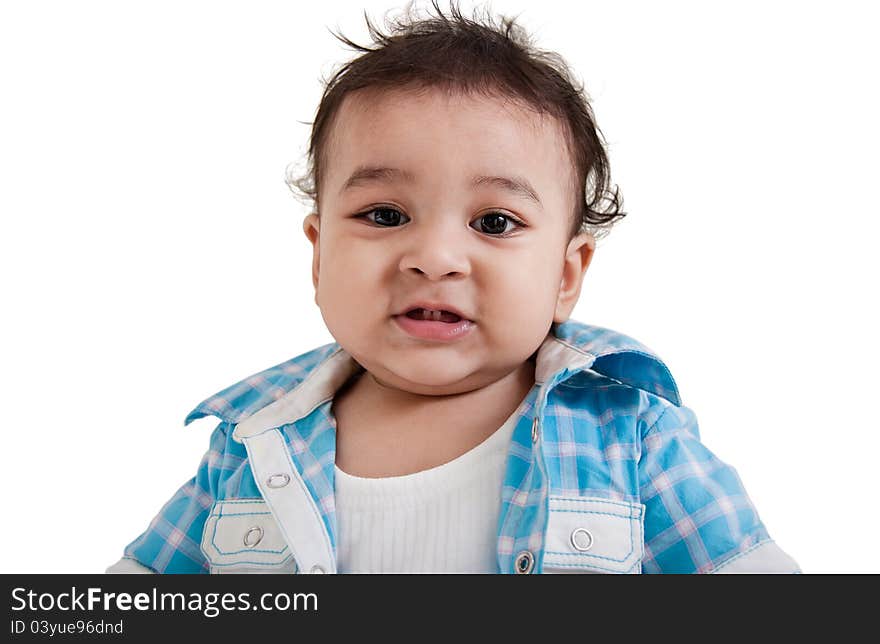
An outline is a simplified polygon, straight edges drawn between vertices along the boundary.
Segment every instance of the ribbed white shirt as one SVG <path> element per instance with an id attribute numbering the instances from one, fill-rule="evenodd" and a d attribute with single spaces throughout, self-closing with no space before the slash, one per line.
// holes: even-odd
<path id="1" fill-rule="evenodd" d="M 341 573 L 495 573 L 497 569 L 496 556 L 497 532 L 506 459 L 512 434 L 518 415 L 518 409 L 487 439 L 466 453 L 442 465 L 408 475 L 382 478 L 367 478 L 352 476 L 335 467 L 336 484 L 335 499 L 338 531 L 337 570 Z"/>

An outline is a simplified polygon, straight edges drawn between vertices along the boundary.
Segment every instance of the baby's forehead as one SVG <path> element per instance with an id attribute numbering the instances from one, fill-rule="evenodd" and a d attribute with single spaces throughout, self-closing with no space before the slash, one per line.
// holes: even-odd
<path id="1" fill-rule="evenodd" d="M 516 123 L 519 127 L 530 130 L 537 134 L 559 135 L 563 129 L 563 124 L 560 120 L 530 104 L 523 99 L 504 95 L 500 91 L 484 92 L 430 88 L 365 88 L 348 94 L 341 102 L 336 126 L 342 125 L 346 122 L 365 123 L 392 123 L 399 120 L 421 120 L 423 127 L 437 129 L 445 124 L 426 120 L 427 114 L 435 114 L 440 110 L 456 114 L 473 113 L 476 118 L 481 118 L 487 125 L 501 120 Z"/>
<path id="2" fill-rule="evenodd" d="M 350 93 L 341 103 L 327 151 L 326 168 L 337 168 L 335 180 L 342 183 L 356 168 L 386 166 L 413 166 L 413 172 L 472 171 L 477 174 L 517 174 L 546 185 L 569 175 L 571 163 L 563 127 L 557 119 L 519 101 L 498 95 L 454 93 L 433 89 L 423 90 L 375 89 Z"/>

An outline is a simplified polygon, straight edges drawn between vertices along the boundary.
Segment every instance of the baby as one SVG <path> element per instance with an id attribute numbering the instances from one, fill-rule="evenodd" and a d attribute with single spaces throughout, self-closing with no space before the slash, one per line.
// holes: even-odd
<path id="1" fill-rule="evenodd" d="M 313 250 L 312 273 L 316 302 L 335 341 L 238 382 L 196 406 L 185 422 L 212 414 L 221 420 L 195 476 L 181 487 L 108 572 L 211 573 L 455 572 L 474 573 L 606 572 L 610 573 L 799 572 L 798 566 L 769 536 L 733 468 L 718 459 L 700 442 L 695 414 L 683 405 L 665 364 L 645 346 L 621 333 L 570 320 L 598 240 L 623 213 L 618 192 L 610 188 L 607 156 L 588 102 L 560 57 L 534 49 L 515 22 L 466 19 L 453 4 L 449 17 L 435 5 L 437 16 L 401 18 L 386 36 L 367 21 L 375 46 L 362 51 L 328 82 L 311 131 L 309 175 L 293 183 L 315 201 L 302 226 Z"/>

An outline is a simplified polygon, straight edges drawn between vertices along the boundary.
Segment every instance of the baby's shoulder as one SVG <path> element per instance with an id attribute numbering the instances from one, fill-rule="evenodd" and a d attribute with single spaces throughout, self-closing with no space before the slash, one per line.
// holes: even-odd
<path id="1" fill-rule="evenodd" d="M 185 426 L 194 420 L 208 416 L 214 416 L 227 423 L 236 423 L 282 398 L 299 387 L 322 365 L 335 354 L 341 352 L 338 343 L 330 343 L 306 352 L 295 357 L 253 374 L 223 389 L 200 402 L 187 415 L 184 422 Z"/>
<path id="2" fill-rule="evenodd" d="M 558 326 L 538 355 L 538 371 L 540 380 L 549 380 L 555 374 L 563 374 L 568 387 L 595 384 L 597 377 L 620 383 L 663 399 L 674 405 L 681 405 L 681 400 L 677 385 L 668 366 L 655 351 L 629 335 L 604 327 L 570 320 Z M 558 346 L 546 346 L 550 342 Z"/>

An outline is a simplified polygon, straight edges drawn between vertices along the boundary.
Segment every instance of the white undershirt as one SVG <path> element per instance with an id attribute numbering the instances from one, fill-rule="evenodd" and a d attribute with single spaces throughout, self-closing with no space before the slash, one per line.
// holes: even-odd
<path id="1" fill-rule="evenodd" d="M 483 442 L 454 460 L 430 469 L 403 476 L 380 478 L 364 478 L 350 475 L 335 467 L 336 484 L 335 497 L 338 531 L 337 570 L 342 573 L 496 573 L 497 530 L 507 455 L 514 426 L 519 414 L 517 409 L 504 424 Z"/>

